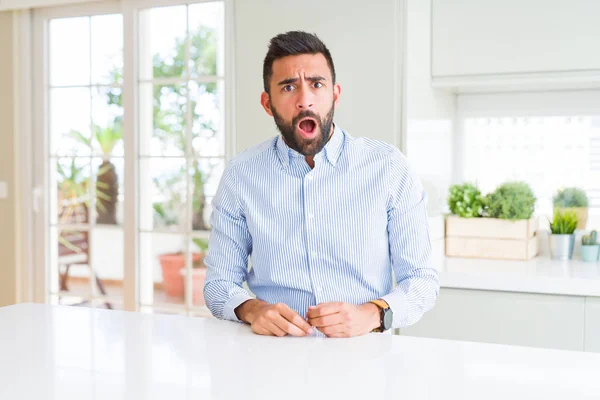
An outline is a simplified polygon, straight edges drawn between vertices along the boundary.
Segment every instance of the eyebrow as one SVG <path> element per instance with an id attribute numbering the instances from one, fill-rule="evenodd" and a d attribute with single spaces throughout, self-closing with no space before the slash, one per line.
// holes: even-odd
<path id="1" fill-rule="evenodd" d="M 283 80 L 278 83 L 278 87 L 280 85 L 285 85 L 297 82 L 299 78 L 289 78 Z M 306 80 L 313 82 L 324 81 L 327 79 L 321 76 L 314 76 L 312 77 L 306 77 Z"/>

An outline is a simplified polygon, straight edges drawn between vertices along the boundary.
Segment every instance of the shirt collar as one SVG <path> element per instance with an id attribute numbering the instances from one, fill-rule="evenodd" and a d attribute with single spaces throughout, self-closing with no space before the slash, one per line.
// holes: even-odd
<path id="1" fill-rule="evenodd" d="M 319 154 L 323 153 L 332 165 L 336 166 L 338 160 L 341 153 L 344 140 L 344 132 L 334 123 L 334 132 L 325 146 L 315 157 L 319 157 Z M 291 157 L 297 158 L 304 157 L 303 155 L 288 146 L 281 135 L 279 135 L 276 142 L 276 149 L 284 167 L 289 165 Z"/>

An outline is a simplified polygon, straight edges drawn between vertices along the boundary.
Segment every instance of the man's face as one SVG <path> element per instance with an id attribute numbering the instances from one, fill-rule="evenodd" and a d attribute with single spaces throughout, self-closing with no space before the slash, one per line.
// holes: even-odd
<path id="1" fill-rule="evenodd" d="M 273 72 L 270 83 L 270 94 L 263 92 L 261 98 L 261 103 L 269 115 L 273 116 L 276 124 L 289 147 L 306 156 L 314 156 L 323 148 L 327 141 L 331 132 L 334 112 L 338 102 L 341 89 L 339 85 L 333 85 L 331 73 L 325 57 L 321 53 L 313 55 L 288 56 L 277 60 L 273 63 Z"/>

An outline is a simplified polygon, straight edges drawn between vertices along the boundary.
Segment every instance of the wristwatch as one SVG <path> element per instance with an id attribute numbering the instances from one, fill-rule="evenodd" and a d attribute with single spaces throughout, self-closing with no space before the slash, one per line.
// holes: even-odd
<path id="1" fill-rule="evenodd" d="M 380 311 L 380 326 L 371 332 L 382 332 L 386 331 L 391 328 L 393 319 L 393 312 L 389 306 L 387 302 L 381 299 L 369 301 L 379 307 Z"/>

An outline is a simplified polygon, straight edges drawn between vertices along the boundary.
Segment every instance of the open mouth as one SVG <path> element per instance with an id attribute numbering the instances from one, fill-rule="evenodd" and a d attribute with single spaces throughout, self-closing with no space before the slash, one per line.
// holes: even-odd
<path id="1" fill-rule="evenodd" d="M 303 118 L 298 124 L 298 128 L 302 136 L 307 137 L 311 137 L 315 134 L 317 125 L 317 121 L 311 118 Z"/>

